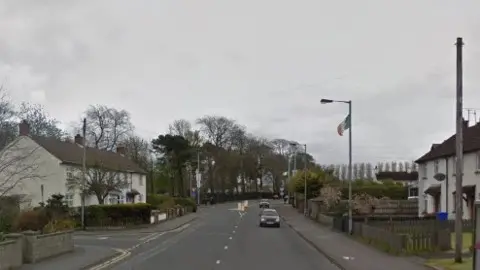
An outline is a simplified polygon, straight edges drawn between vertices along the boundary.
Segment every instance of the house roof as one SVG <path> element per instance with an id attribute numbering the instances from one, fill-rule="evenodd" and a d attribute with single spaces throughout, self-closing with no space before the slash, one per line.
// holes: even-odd
<path id="1" fill-rule="evenodd" d="M 456 151 L 456 143 L 455 134 L 440 144 L 436 144 L 432 145 L 430 151 L 425 154 L 414 162 L 418 163 L 423 163 L 427 161 L 453 156 L 455 155 Z M 474 152 L 480 150 L 480 123 L 477 123 L 476 125 L 468 127 L 468 124 L 464 124 L 463 133 L 463 147 L 464 153 Z"/>
<path id="2" fill-rule="evenodd" d="M 102 167 L 109 170 L 125 172 L 132 172 L 144 174 L 147 173 L 133 161 L 126 157 L 115 152 L 108 151 L 87 147 L 86 150 L 86 163 L 87 167 L 98 165 L 100 163 Z M 34 136 L 30 135 L 29 137 L 50 153 L 62 161 L 62 163 L 82 166 L 83 151 L 83 147 L 73 142 L 63 141 L 53 138 Z"/>
<path id="3" fill-rule="evenodd" d="M 404 181 L 413 181 L 418 180 L 418 172 L 414 171 L 412 172 L 380 172 L 376 174 L 377 181 L 378 180 L 385 180 Z"/>

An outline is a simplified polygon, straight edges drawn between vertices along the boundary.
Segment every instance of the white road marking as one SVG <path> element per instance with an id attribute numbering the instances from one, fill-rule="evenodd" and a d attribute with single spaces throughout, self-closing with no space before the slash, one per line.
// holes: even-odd
<path id="1" fill-rule="evenodd" d="M 141 241 L 143 241 L 151 237 L 157 233 L 150 233 L 152 234 L 148 234 L 148 235 L 138 239 Z"/>
<path id="2" fill-rule="evenodd" d="M 218 260 L 217 259 L 216 264 L 220 264 L 220 260 Z"/>
<path id="3" fill-rule="evenodd" d="M 236 226 L 235 224 L 235 228 L 238 228 L 237 224 Z"/>
<path id="4" fill-rule="evenodd" d="M 99 270 L 107 268 L 107 267 L 116 263 L 122 260 L 131 255 L 132 254 L 128 251 L 127 250 L 115 249 L 116 251 L 120 253 L 121 254 L 103 263 L 92 267 L 88 269 L 90 270 Z"/>
<path id="5" fill-rule="evenodd" d="M 229 240 L 232 240 L 232 237 L 230 235 Z"/>
<path id="6" fill-rule="evenodd" d="M 109 238 L 107 237 L 99 237 L 96 239 L 101 240 L 105 240 Z"/>
<path id="7" fill-rule="evenodd" d="M 346 260 L 354 260 L 354 257 L 344 256 L 343 255 L 343 259 Z"/>
<path id="8" fill-rule="evenodd" d="M 235 234 L 235 230 L 231 233 Z"/>
<path id="9" fill-rule="evenodd" d="M 228 248 L 228 246 L 225 246 L 224 249 L 227 250 Z"/>

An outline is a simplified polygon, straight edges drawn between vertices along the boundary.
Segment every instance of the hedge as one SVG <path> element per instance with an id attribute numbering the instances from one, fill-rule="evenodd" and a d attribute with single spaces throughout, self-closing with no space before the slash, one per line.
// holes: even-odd
<path id="1" fill-rule="evenodd" d="M 151 209 L 152 211 L 153 209 L 152 205 L 145 203 L 136 203 L 132 204 L 125 204 L 103 205 L 94 205 L 86 207 L 85 216 L 85 221 L 87 226 L 119 226 L 143 224 L 150 224 Z"/>

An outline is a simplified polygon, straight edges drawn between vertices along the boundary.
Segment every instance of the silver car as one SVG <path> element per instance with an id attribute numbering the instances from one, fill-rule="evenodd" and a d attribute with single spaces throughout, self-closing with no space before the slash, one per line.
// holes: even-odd
<path id="1" fill-rule="evenodd" d="M 265 209 L 260 213 L 260 217 L 259 226 L 262 227 L 280 227 L 280 217 L 278 213 L 273 209 Z"/>

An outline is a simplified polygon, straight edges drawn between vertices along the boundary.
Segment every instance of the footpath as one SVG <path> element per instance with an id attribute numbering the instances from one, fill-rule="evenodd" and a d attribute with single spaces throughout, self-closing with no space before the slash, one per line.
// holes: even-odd
<path id="1" fill-rule="evenodd" d="M 97 245 L 75 245 L 74 251 L 70 253 L 61 255 L 57 257 L 49 259 L 33 264 L 26 264 L 21 267 L 20 270 L 58 270 L 73 269 L 78 270 L 89 269 L 97 265 L 116 257 L 121 254 L 119 250 L 113 249 L 107 246 Z M 121 234 L 127 231 L 130 233 L 138 233 L 139 237 L 148 233 L 164 232 L 173 230 L 193 221 L 198 217 L 198 213 L 190 213 L 190 214 L 173 219 L 147 228 L 119 230 L 111 231 L 76 231 L 74 235 L 90 236 L 94 237 L 105 233 L 114 234 Z"/>
<path id="2" fill-rule="evenodd" d="M 390 255 L 363 244 L 341 233 L 336 232 L 309 219 L 304 216 L 295 209 L 289 205 L 277 207 L 277 212 L 281 215 L 286 224 L 299 234 L 299 236 L 308 242 L 329 259 L 336 265 L 343 270 L 383 270 L 387 269 L 392 270 L 425 270 L 431 268 L 424 266 L 421 258 L 411 257 L 399 257 Z"/>

